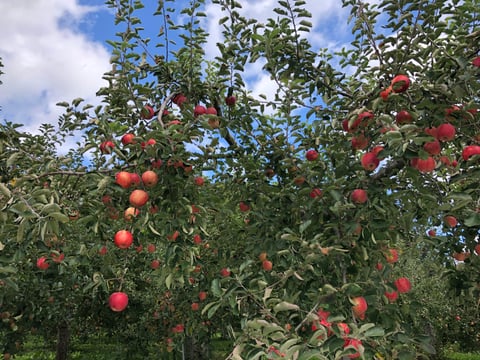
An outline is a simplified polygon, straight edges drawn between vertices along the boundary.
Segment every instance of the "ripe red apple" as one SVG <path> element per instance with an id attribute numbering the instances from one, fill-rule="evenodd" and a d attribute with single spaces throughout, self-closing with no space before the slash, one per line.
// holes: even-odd
<path id="1" fill-rule="evenodd" d="M 194 117 L 197 117 L 206 114 L 206 110 L 205 106 L 201 105 L 196 105 L 194 109 Z"/>
<path id="2" fill-rule="evenodd" d="M 410 79 L 405 75 L 397 75 L 392 79 L 391 83 L 392 91 L 396 93 L 400 93 L 404 92 L 409 88 L 410 84 Z"/>
<path id="3" fill-rule="evenodd" d="M 147 202 L 149 198 L 148 193 L 143 190 L 139 189 L 135 189 L 130 195 L 129 200 L 131 205 L 137 208 L 144 206 Z"/>
<path id="4" fill-rule="evenodd" d="M 101 152 L 101 153 L 106 154 L 111 154 L 112 150 L 115 146 L 115 144 L 111 141 L 105 141 L 101 143 L 99 147 Z"/>
<path id="5" fill-rule="evenodd" d="M 194 181 L 197 186 L 203 186 L 205 181 L 203 177 L 199 176 L 198 176 L 194 178 Z"/>
<path id="6" fill-rule="evenodd" d="M 227 268 L 222 268 L 220 272 L 220 275 L 223 277 L 229 277 L 231 273 L 229 269 Z"/>
<path id="7" fill-rule="evenodd" d="M 356 150 L 360 150 L 364 149 L 368 146 L 369 142 L 369 139 L 362 134 L 359 135 L 354 137 L 351 139 L 352 148 Z"/>
<path id="8" fill-rule="evenodd" d="M 148 244 L 147 249 L 148 252 L 150 253 L 154 253 L 156 250 L 156 246 L 153 244 Z"/>
<path id="9" fill-rule="evenodd" d="M 428 142 L 423 145 L 424 150 L 431 155 L 436 155 L 440 154 L 441 150 L 441 146 L 439 141 L 437 140 L 433 140 L 435 141 Z"/>
<path id="10" fill-rule="evenodd" d="M 133 236 L 131 232 L 127 230 L 118 230 L 114 237 L 114 242 L 117 247 L 122 249 L 126 249 L 130 247 L 132 245 L 133 241 Z"/>
<path id="11" fill-rule="evenodd" d="M 396 114 L 395 119 L 397 124 L 400 125 L 412 123 L 413 119 L 413 117 L 410 112 L 409 112 L 406 110 L 401 110 Z"/>
<path id="12" fill-rule="evenodd" d="M 122 292 L 115 292 L 110 295 L 109 300 L 109 305 L 112 311 L 119 312 L 124 311 L 128 304 L 128 296 L 126 293 Z"/>
<path id="13" fill-rule="evenodd" d="M 37 268 L 41 270 L 45 270 L 49 268 L 49 264 L 46 257 L 45 256 L 41 256 L 43 257 L 38 258 L 36 262 L 36 264 Z"/>
<path id="14" fill-rule="evenodd" d="M 316 160 L 319 156 L 318 152 L 316 150 L 312 149 L 306 152 L 306 158 L 308 161 L 312 161 Z"/>
<path id="15" fill-rule="evenodd" d="M 463 252 L 454 252 L 453 255 L 452 255 L 455 260 L 460 261 L 465 261 L 470 255 L 470 253 L 462 251 Z"/>
<path id="16" fill-rule="evenodd" d="M 475 57 L 472 61 L 472 65 L 475 67 L 480 67 L 480 56 Z"/>
<path id="17" fill-rule="evenodd" d="M 456 129 L 452 124 L 448 123 L 444 123 L 437 127 L 437 139 L 440 141 L 445 142 L 453 140 L 455 138 L 456 130 Z"/>
<path id="18" fill-rule="evenodd" d="M 195 234 L 193 238 L 193 242 L 197 245 L 201 244 L 202 242 L 201 236 L 199 234 Z"/>
<path id="19" fill-rule="evenodd" d="M 106 246 L 102 246 L 99 250 L 99 254 L 103 256 L 106 255 L 107 251 L 107 247 Z"/>
<path id="20" fill-rule="evenodd" d="M 132 184 L 132 180 L 131 173 L 125 171 L 121 171 L 117 173 L 115 177 L 116 183 L 125 189 L 130 187 Z"/>
<path id="21" fill-rule="evenodd" d="M 50 256 L 55 263 L 60 263 L 64 260 L 65 256 L 66 255 L 62 253 L 58 253 L 52 252 L 50 255 Z"/>
<path id="22" fill-rule="evenodd" d="M 386 253 L 385 252 L 386 261 L 389 263 L 395 263 L 398 261 L 399 257 L 398 251 L 395 249 L 388 249 Z"/>
<path id="23" fill-rule="evenodd" d="M 350 359 L 355 359 L 360 357 L 361 355 L 360 349 L 363 347 L 362 342 L 361 340 L 353 338 L 345 338 L 344 345 L 343 344 L 344 349 L 348 347 L 353 347 L 358 352 L 351 354 L 349 354 L 348 357 Z"/>
<path id="24" fill-rule="evenodd" d="M 432 237 L 435 237 L 436 236 L 436 232 L 435 229 L 432 229 L 428 230 L 428 235 Z"/>
<path id="25" fill-rule="evenodd" d="M 354 202 L 356 204 L 362 204 L 368 201 L 368 196 L 366 190 L 362 189 L 356 189 L 354 190 L 353 190 L 350 196 L 353 203 Z"/>
<path id="26" fill-rule="evenodd" d="M 273 266 L 272 262 L 268 260 L 264 260 L 262 263 L 262 266 L 263 270 L 267 271 L 267 272 L 271 271 Z"/>
<path id="27" fill-rule="evenodd" d="M 385 292 L 384 295 L 386 296 L 390 303 L 391 303 L 395 302 L 398 298 L 398 292 L 394 290 L 390 292 Z"/>
<path id="28" fill-rule="evenodd" d="M 192 312 L 193 311 L 198 311 L 199 309 L 199 303 L 197 302 L 193 302 L 191 305 Z"/>
<path id="29" fill-rule="evenodd" d="M 312 189 L 309 195 L 312 199 L 314 199 L 318 197 L 322 197 L 323 192 L 322 191 L 322 190 L 318 188 L 313 188 L 315 189 Z"/>
<path id="30" fill-rule="evenodd" d="M 480 146 L 478 145 L 469 145 L 464 148 L 462 152 L 462 158 L 466 161 L 468 161 L 469 160 L 471 156 L 478 155 L 480 155 Z"/>
<path id="31" fill-rule="evenodd" d="M 122 136 L 121 141 L 124 146 L 131 144 L 134 144 L 134 141 L 135 135 L 131 133 L 127 133 Z"/>
<path id="32" fill-rule="evenodd" d="M 236 104 L 236 97 L 234 96 L 228 96 L 225 98 L 225 102 L 227 106 L 232 107 Z"/>
<path id="33" fill-rule="evenodd" d="M 141 178 L 143 182 L 146 187 L 151 187 L 155 186 L 158 182 L 158 176 L 155 172 L 151 170 L 147 170 L 142 174 Z"/>
<path id="34" fill-rule="evenodd" d="M 397 289 L 399 293 L 406 293 L 410 291 L 411 289 L 411 284 L 408 278 L 404 277 L 402 277 L 395 280 L 394 284 Z"/>
<path id="35" fill-rule="evenodd" d="M 149 105 L 146 105 L 141 109 L 140 114 L 142 119 L 144 119 L 148 120 L 152 119 L 155 113 L 154 109 Z"/>
<path id="36" fill-rule="evenodd" d="M 434 158 L 430 156 L 425 159 L 417 158 L 412 159 L 411 162 L 411 166 L 417 169 L 421 172 L 426 173 L 431 172 L 435 169 L 436 165 Z"/>
<path id="37" fill-rule="evenodd" d="M 200 301 L 205 301 L 207 297 L 208 293 L 207 295 L 207 292 L 204 291 L 200 291 L 198 296 Z"/>
<path id="38" fill-rule="evenodd" d="M 371 152 L 366 152 L 361 158 L 361 163 L 364 169 L 368 171 L 372 171 L 376 169 L 379 165 L 380 161 L 375 153 Z"/>
<path id="39" fill-rule="evenodd" d="M 242 212 L 246 212 L 250 210 L 250 206 L 244 202 L 242 200 L 239 204 L 240 211 Z"/>
<path id="40" fill-rule="evenodd" d="M 294 182 L 297 186 L 301 186 L 306 180 L 307 179 L 303 176 L 299 176 L 295 177 L 293 181 L 294 181 Z"/>
<path id="41" fill-rule="evenodd" d="M 385 101 L 387 101 L 389 96 L 392 91 L 392 87 L 390 85 L 389 87 L 385 89 L 380 92 L 380 97 Z"/>
<path id="42" fill-rule="evenodd" d="M 153 261 L 152 259 L 151 265 L 150 265 L 152 269 L 158 269 L 160 265 L 160 261 L 156 259 L 154 259 Z"/>
<path id="43" fill-rule="evenodd" d="M 351 299 L 351 303 L 353 304 L 352 309 L 353 312 L 355 316 L 362 320 L 366 319 L 365 318 L 365 314 L 368 308 L 368 305 L 364 297 L 360 296 L 359 297 L 355 297 Z"/>
<path id="44" fill-rule="evenodd" d="M 178 239 L 179 234 L 180 234 L 178 230 L 177 230 L 172 234 L 167 236 L 167 239 L 171 241 L 176 241 L 177 237 Z"/>
<path id="45" fill-rule="evenodd" d="M 156 159 L 152 159 L 151 162 L 152 167 L 155 169 L 159 169 L 163 165 L 163 161 L 160 159 L 154 160 Z"/>
<path id="46" fill-rule="evenodd" d="M 448 215 L 444 217 L 444 220 L 447 225 L 452 228 L 456 227 L 458 223 L 457 218 L 451 215 Z"/>
<path id="47" fill-rule="evenodd" d="M 173 103 L 180 107 L 188 100 L 186 96 L 185 95 L 180 93 L 175 95 L 172 100 Z"/>
<path id="48" fill-rule="evenodd" d="M 205 113 L 205 114 L 210 115 L 217 115 L 217 111 L 215 107 L 211 106 L 212 107 L 207 107 Z"/>
<path id="49" fill-rule="evenodd" d="M 124 218 L 126 221 L 130 221 L 134 218 L 138 216 L 140 212 L 139 209 L 138 209 L 134 207 L 130 207 L 126 209 L 124 213 Z"/>
<path id="50" fill-rule="evenodd" d="M 480 243 L 476 245 L 475 244 L 474 250 L 477 255 L 480 255 Z"/>

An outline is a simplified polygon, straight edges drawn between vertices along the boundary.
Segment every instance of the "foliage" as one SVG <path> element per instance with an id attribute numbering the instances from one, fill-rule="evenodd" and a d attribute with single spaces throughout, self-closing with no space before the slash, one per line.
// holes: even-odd
<path id="1" fill-rule="evenodd" d="M 190 355 L 209 358 L 208 342 L 217 332 L 234 340 L 229 359 L 281 358 L 318 359 L 350 357 L 414 359 L 434 357 L 433 336 L 446 336 L 441 327 L 450 322 L 451 310 L 439 301 L 425 310 L 429 290 L 441 292 L 413 270 L 428 257 L 432 271 L 443 270 L 459 310 L 478 302 L 480 257 L 474 249 L 478 242 L 478 154 L 467 158 L 463 150 L 478 143 L 479 70 L 474 61 L 480 34 L 472 1 L 401 2 L 387 0 L 375 5 L 352 0 L 342 1 L 350 10 L 353 42 L 338 52 L 313 48 L 308 38 L 312 25 L 304 1 L 279 1 L 275 13 L 264 23 L 241 15 L 241 5 L 235 1 L 213 0 L 226 14 L 220 21 L 225 41 L 218 45 L 220 56 L 208 60 L 202 47 L 207 43 L 205 1 L 196 0 L 180 12 L 186 21 L 174 24 L 172 1 L 159 1 L 155 14 L 163 24 L 156 42 L 142 38 L 141 1 L 108 1 L 120 30 L 117 39 L 107 42 L 112 48 L 112 70 L 104 75 L 109 85 L 97 91 L 103 105 L 92 108 L 80 98 L 58 104 L 66 109 L 56 129 L 44 124 L 39 135 L 24 134 L 17 125 L 6 122 L 0 128 L 1 213 L 0 274 L 4 291 L 0 295 L 5 352 L 15 352 L 15 341 L 35 331 L 49 339 L 64 325 L 78 337 L 102 330 L 125 346 L 125 356 L 147 356 L 151 346 L 158 351 L 175 351 L 188 344 Z M 274 99 L 252 96 L 245 74 L 250 65 L 259 61 L 276 86 Z M 141 182 L 121 187 L 115 177 L 122 171 L 140 175 L 151 170 L 159 176 L 153 186 Z M 133 187 L 147 191 L 149 200 L 132 219 L 124 218 Z M 117 313 L 107 308 L 109 294 L 121 290 L 130 296 L 127 310 Z M 117 231 L 127 229 L 134 235 L 134 246 L 121 250 L 112 242 Z M 81 134 L 76 147 L 63 155 L 57 151 L 70 135 Z M 446 316 L 434 334 L 423 326 L 439 315 Z M 365 190 L 369 200 L 361 202 L 350 195 L 357 189 Z M 413 118 L 405 124 L 395 119 L 403 109 Z M 35 262 L 44 255 L 51 266 L 42 271 Z M 424 145 L 437 139 L 439 151 L 434 154 Z M 460 267 L 450 256 L 464 252 Z M 397 289 L 399 297 L 394 302 L 386 296 Z M 135 134 L 132 142 L 121 141 L 126 133 Z M 367 140 L 363 147 L 352 148 L 352 142 Z M 359 298 L 369 308 L 358 309 Z M 151 267 L 153 259 L 160 261 L 160 267 Z M 460 327 L 447 330 L 461 335 Z M 477 338 L 467 346 L 479 347 Z M 439 234 L 426 236 L 434 227 Z M 205 107 L 215 112 L 203 115 Z"/>

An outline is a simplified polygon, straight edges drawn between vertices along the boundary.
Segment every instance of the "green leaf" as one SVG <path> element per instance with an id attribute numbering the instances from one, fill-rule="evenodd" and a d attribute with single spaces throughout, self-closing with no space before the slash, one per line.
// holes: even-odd
<path id="1" fill-rule="evenodd" d="M 364 334 L 366 337 L 380 337 L 385 335 L 385 331 L 383 328 L 379 327 L 374 327 L 372 328 L 367 330 Z"/>
<path id="2" fill-rule="evenodd" d="M 49 216 L 61 222 L 61 223 L 65 223 L 69 221 L 69 217 L 66 215 L 62 213 L 58 212 L 53 212 L 49 214 Z"/>
<path id="3" fill-rule="evenodd" d="M 469 227 L 473 227 L 480 226 L 480 213 L 474 213 L 469 217 L 464 220 L 464 222 L 465 226 Z"/>
<path id="4" fill-rule="evenodd" d="M 295 311 L 300 309 L 300 307 L 298 305 L 284 301 L 283 301 L 274 306 L 273 310 L 275 313 L 283 311 Z"/>

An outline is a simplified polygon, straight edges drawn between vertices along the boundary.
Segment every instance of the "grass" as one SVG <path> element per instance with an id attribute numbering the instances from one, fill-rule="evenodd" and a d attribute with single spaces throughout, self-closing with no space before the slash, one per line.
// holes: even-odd
<path id="1" fill-rule="evenodd" d="M 468 353 L 450 352 L 446 352 L 443 356 L 445 360 L 480 360 L 480 353 Z"/>

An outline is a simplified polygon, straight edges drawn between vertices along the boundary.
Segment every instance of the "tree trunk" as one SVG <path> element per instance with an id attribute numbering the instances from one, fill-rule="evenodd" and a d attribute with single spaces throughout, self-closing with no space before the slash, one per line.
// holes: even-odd
<path id="1" fill-rule="evenodd" d="M 65 321 L 58 325 L 57 342 L 56 360 L 67 360 L 68 351 L 70 339 L 70 334 L 68 325 Z"/>

